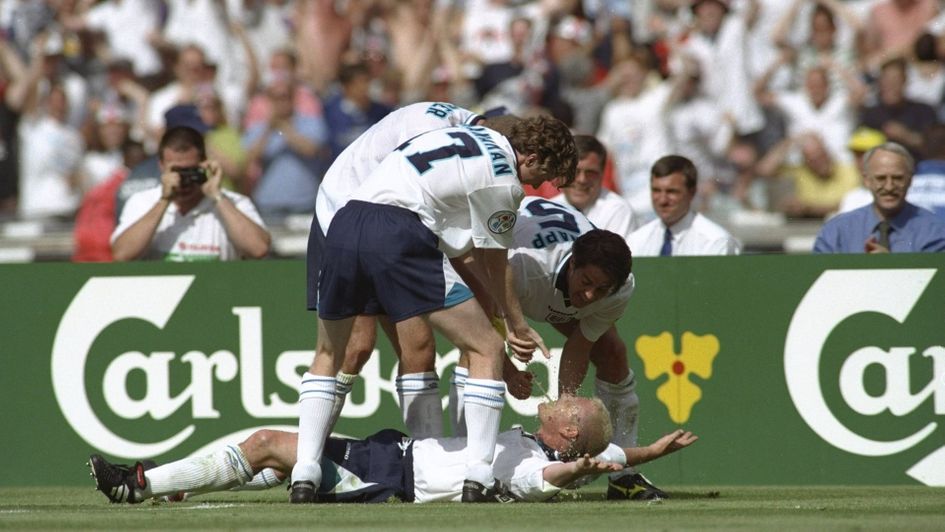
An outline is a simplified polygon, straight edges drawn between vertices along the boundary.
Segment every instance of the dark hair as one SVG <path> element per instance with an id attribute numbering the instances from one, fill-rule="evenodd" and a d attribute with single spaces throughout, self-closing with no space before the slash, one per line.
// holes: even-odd
<path id="1" fill-rule="evenodd" d="M 538 116 L 520 120 L 513 124 L 507 138 L 514 149 L 524 155 L 536 154 L 538 158 L 539 171 L 551 178 L 562 176 L 566 179 L 560 186 L 566 186 L 572 183 L 575 177 L 577 164 L 577 152 L 573 136 L 567 126 L 556 118 L 544 116 Z"/>
<path id="2" fill-rule="evenodd" d="M 601 269 L 613 283 L 612 293 L 616 292 L 627 280 L 632 270 L 632 254 L 624 238 L 610 231 L 601 229 L 594 229 L 582 235 L 575 240 L 572 246 L 572 263 L 574 268 L 579 268 L 589 265 L 594 265 Z"/>
<path id="3" fill-rule="evenodd" d="M 339 68 L 338 77 L 338 81 L 342 86 L 346 86 L 355 79 L 360 76 L 370 77 L 370 72 L 364 63 L 357 62 L 353 63 L 344 64 Z"/>
<path id="4" fill-rule="evenodd" d="M 678 155 L 667 155 L 657 160 L 653 165 L 651 169 L 651 178 L 656 178 L 665 177 L 671 174 L 678 172 L 684 174 L 686 187 L 690 190 L 695 190 L 697 185 L 698 175 L 697 170 L 692 161 L 685 157 Z"/>
<path id="5" fill-rule="evenodd" d="M 192 149 L 197 149 L 201 161 L 206 160 L 206 153 L 204 139 L 200 133 L 192 128 L 184 126 L 177 126 L 169 129 L 164 133 L 159 143 L 158 152 L 159 159 L 163 161 L 163 154 L 166 148 L 176 152 L 186 151 Z"/>
<path id="6" fill-rule="evenodd" d="M 818 3 L 817 2 L 811 15 L 811 22 L 819 15 L 825 16 L 832 29 L 836 30 L 836 24 L 833 12 L 828 8 L 822 4 Z"/>
<path id="7" fill-rule="evenodd" d="M 936 39 L 932 34 L 925 32 L 918 37 L 914 43 L 913 49 L 916 59 L 920 61 L 933 61 L 937 60 L 936 45 Z"/>
<path id="8" fill-rule="evenodd" d="M 595 137 L 591 135 L 582 135 L 575 135 L 574 138 L 579 160 L 582 159 L 591 153 L 597 154 L 600 158 L 602 167 L 606 165 L 607 155 L 606 147 Z"/>

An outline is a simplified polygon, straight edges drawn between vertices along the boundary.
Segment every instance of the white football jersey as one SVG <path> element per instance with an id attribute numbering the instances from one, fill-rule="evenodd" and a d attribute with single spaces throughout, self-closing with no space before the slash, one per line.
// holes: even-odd
<path id="1" fill-rule="evenodd" d="M 352 195 L 351 199 L 401 207 L 417 213 L 422 223 L 439 237 L 439 248 L 449 257 L 456 257 L 473 248 L 508 248 L 512 246 L 512 229 L 516 222 L 516 212 L 524 194 L 517 172 L 515 152 L 506 138 L 494 131 L 481 126 L 461 126 L 441 129 L 425 133 L 411 139 L 389 154 Z"/>
<path id="2" fill-rule="evenodd" d="M 514 231 L 514 245 L 509 258 L 515 277 L 517 294 L 525 315 L 532 320 L 555 324 L 578 319 L 582 333 L 588 340 L 595 341 L 622 316 L 634 289 L 634 278 L 631 273 L 624 285 L 615 293 L 580 309 L 573 307 L 569 304 L 569 295 L 556 286 L 564 281 L 558 279 L 570 256 L 573 241 L 581 235 L 595 228 L 585 216 L 573 208 L 538 197 L 531 196 L 522 201 Z"/>
<path id="3" fill-rule="evenodd" d="M 437 501 L 460 501 L 466 470 L 466 438 L 428 438 L 414 441 L 413 446 L 413 466 L 415 503 L 423 503 Z M 543 480 L 543 469 L 553 463 L 545 454 L 535 440 L 524 435 L 520 428 L 498 433 L 493 463 L 494 477 L 507 485 L 515 496 L 526 501 L 543 501 L 558 493 L 560 489 Z"/>
<path id="4" fill-rule="evenodd" d="M 393 111 L 362 134 L 343 150 L 328 169 L 320 184 L 316 201 L 316 214 L 323 233 L 327 234 L 328 227 L 335 213 L 346 203 L 350 196 L 389 153 L 408 140 L 420 134 L 440 128 L 473 123 L 482 117 L 472 112 L 448 103 L 432 102 L 419 102 Z"/>

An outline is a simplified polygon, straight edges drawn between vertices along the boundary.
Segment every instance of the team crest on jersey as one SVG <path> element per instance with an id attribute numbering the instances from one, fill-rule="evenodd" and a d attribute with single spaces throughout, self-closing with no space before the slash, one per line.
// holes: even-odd
<path id="1" fill-rule="evenodd" d="M 488 221 L 488 227 L 490 231 L 496 234 L 502 234 L 507 232 L 513 228 L 516 222 L 517 217 L 516 213 L 509 211 L 498 211 L 491 216 Z"/>

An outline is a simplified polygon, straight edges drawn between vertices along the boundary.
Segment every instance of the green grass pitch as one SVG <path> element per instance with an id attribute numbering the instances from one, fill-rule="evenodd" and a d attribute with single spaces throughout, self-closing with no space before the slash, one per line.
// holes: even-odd
<path id="1" fill-rule="evenodd" d="M 368 505 L 354 504 L 288 505 L 286 489 L 277 488 L 269 491 L 211 494 L 174 504 L 113 505 L 92 488 L 0 488 L 0 529 L 30 530 L 37 529 L 152 530 L 162 529 L 289 530 L 459 530 L 599 530 L 738 529 L 827 530 L 945 530 L 945 489 L 905 486 L 763 487 L 667 486 L 674 498 L 657 503 L 604 501 L 600 480 L 588 488 L 566 494 L 559 502 L 539 504 L 467 505 L 448 503 L 421 505 L 398 503 Z"/>

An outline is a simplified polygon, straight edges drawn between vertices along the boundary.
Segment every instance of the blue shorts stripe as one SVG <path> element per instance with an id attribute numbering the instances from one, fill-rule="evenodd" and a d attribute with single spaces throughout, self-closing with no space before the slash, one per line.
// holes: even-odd
<path id="1" fill-rule="evenodd" d="M 474 295 L 468 287 L 459 283 L 453 285 L 446 297 L 444 304 L 444 308 L 449 308 L 460 304 L 474 297 Z"/>

